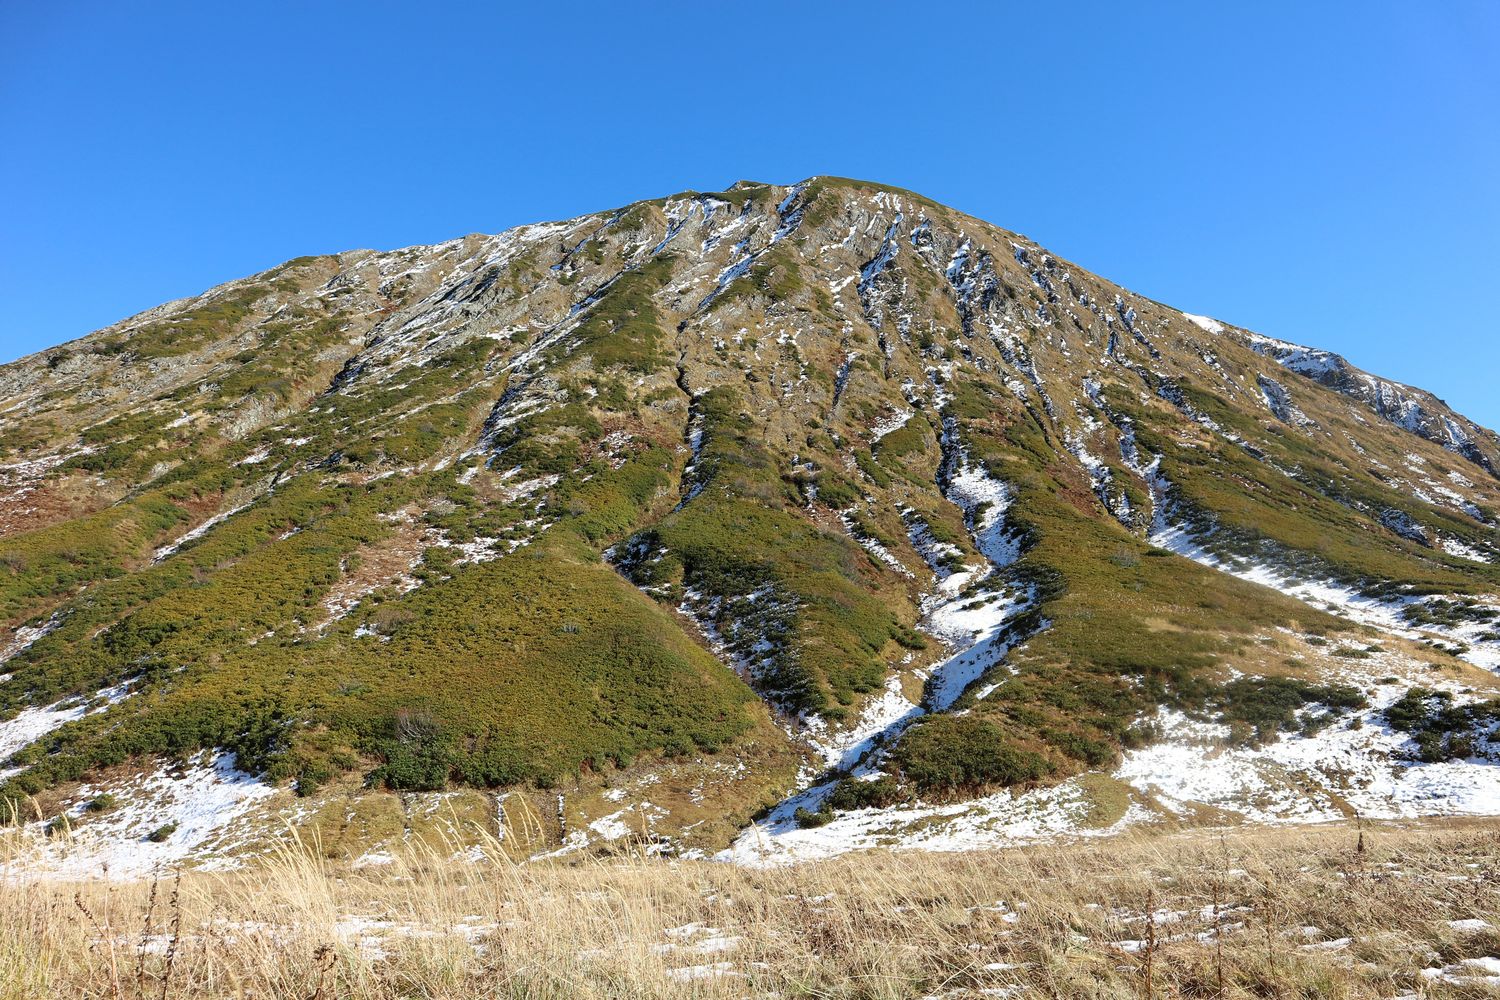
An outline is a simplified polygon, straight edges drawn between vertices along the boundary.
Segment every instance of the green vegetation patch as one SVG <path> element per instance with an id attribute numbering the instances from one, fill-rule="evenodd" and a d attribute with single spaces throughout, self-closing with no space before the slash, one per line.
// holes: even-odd
<path id="1" fill-rule="evenodd" d="M 145 325 L 126 336 L 103 342 L 104 353 L 128 352 L 140 359 L 173 357 L 186 354 L 200 348 L 212 340 L 224 337 L 251 312 L 252 306 L 270 290 L 268 286 L 253 286 L 234 292 L 212 302 L 160 321 Z"/>
<path id="2" fill-rule="evenodd" d="M 1413 687 L 1384 712 L 1386 720 L 1394 729 L 1409 734 L 1414 742 L 1416 759 L 1429 763 L 1466 758 L 1480 753 L 1487 738 L 1482 734 L 1500 722 L 1500 698 L 1466 705 L 1456 705 L 1452 693 Z"/>
<path id="3" fill-rule="evenodd" d="M 1230 726 L 1229 742 L 1233 745 L 1257 745 L 1273 741 L 1283 732 L 1297 731 L 1309 736 L 1349 711 L 1365 707 L 1368 699 L 1356 688 L 1343 684 L 1320 685 L 1292 677 L 1271 676 L 1237 678 L 1226 685 L 1213 700 L 1218 712 L 1218 720 Z M 1323 712 L 1308 714 L 1304 710 L 1317 706 Z"/>
<path id="4" fill-rule="evenodd" d="M 892 753 L 892 762 L 919 792 L 979 792 L 987 788 L 1016 786 L 1038 781 L 1054 769 L 1042 755 L 1012 745 L 1001 727 L 990 720 L 975 716 L 936 715 L 926 718 L 907 732 Z"/>
<path id="5" fill-rule="evenodd" d="M 124 574 L 144 559 L 167 531 L 189 519 L 188 511 L 159 491 L 71 521 L 0 539 L 0 617 L 12 620 L 26 618 L 80 586 Z"/>
<path id="6" fill-rule="evenodd" d="M 664 253 L 639 269 L 623 272 L 589 309 L 573 338 L 581 342 L 583 351 L 592 357 L 596 365 L 604 368 L 617 367 L 641 373 L 654 371 L 665 363 L 660 342 L 664 335 L 659 314 L 652 297 L 672 278 L 674 257 Z"/>
<path id="7" fill-rule="evenodd" d="M 847 537 L 822 530 L 804 517 L 796 487 L 782 479 L 782 462 L 752 433 L 754 424 L 742 414 L 736 392 L 720 387 L 698 399 L 704 427 L 698 473 L 702 489 L 694 498 L 631 541 L 630 550 L 652 554 L 626 567 L 638 584 L 675 602 L 686 587 L 709 599 L 719 599 L 723 616 L 750 616 L 751 629 L 772 646 L 768 668 L 758 681 L 788 707 L 838 716 L 860 694 L 879 689 L 888 668 L 883 652 L 911 632 L 881 593 L 888 571 L 876 568 L 865 552 Z"/>

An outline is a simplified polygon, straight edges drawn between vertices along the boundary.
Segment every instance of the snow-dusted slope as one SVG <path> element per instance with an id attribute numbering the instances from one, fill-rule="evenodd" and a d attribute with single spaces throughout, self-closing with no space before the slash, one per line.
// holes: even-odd
<path id="1" fill-rule="evenodd" d="M 949 848 L 1221 815 L 1276 822 L 1345 808 L 1391 815 L 1488 809 L 1487 703 L 1500 662 L 1500 451 L 1495 437 L 1423 391 L 1356 370 L 1341 358 L 1160 305 L 1059 258 L 1035 242 L 902 190 L 823 176 L 787 186 L 753 182 L 432 245 L 297 259 L 0 368 L 0 799 L 43 802 L 35 864 L 89 866 L 123 844 L 113 868 L 238 857 L 257 831 L 276 835 L 294 787 L 309 817 L 350 795 L 356 818 L 323 824 L 348 855 L 379 857 L 386 839 L 415 830 L 410 803 L 465 795 L 481 825 L 521 857 L 632 847 L 771 860 L 879 845 Z M 1353 686 L 1365 701 L 1326 727 L 1281 728 L 1250 742 L 1216 728 L 1281 681 L 1288 697 Z M 1408 733 L 1383 721 L 1411 689 L 1447 691 L 1473 756 L 1413 764 Z M 106 791 L 127 805 L 88 811 Z"/>

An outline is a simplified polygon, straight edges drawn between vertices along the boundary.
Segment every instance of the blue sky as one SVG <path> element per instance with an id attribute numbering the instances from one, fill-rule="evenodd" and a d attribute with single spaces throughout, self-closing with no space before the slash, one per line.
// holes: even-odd
<path id="1" fill-rule="evenodd" d="M 1080 265 L 1163 302 L 1346 354 L 1359 365 L 1428 388 L 1490 427 L 1500 426 L 1500 334 L 1492 302 L 1500 277 L 1500 11 L 1496 2 L 908 4 L 888 3 L 629 4 L 359 3 L 122 3 L 11 0 L 0 11 L 0 361 L 58 343 L 160 302 L 306 254 L 360 247 L 388 248 L 582 213 L 689 188 L 718 189 L 741 177 L 786 183 L 815 173 L 854 176 L 907 187 L 1030 237 Z"/>

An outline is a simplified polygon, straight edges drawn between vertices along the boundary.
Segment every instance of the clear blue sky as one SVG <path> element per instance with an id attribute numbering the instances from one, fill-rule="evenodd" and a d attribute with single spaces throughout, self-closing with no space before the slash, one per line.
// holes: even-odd
<path id="1" fill-rule="evenodd" d="M 1500 320 L 1500 3 L 1460 0 L 1426 3 L 766 3 L 142 3 L 6 0 L 0 21 L 0 361 L 78 336 L 141 309 L 304 254 L 360 247 L 389 248 L 581 213 L 688 188 L 718 189 L 741 177 L 786 183 L 815 173 L 854 176 L 907 187 L 1028 236 L 1086 267 L 1168 304 L 1345 353 L 1359 365 L 1429 388 L 1488 426 L 1500 426 Z"/>

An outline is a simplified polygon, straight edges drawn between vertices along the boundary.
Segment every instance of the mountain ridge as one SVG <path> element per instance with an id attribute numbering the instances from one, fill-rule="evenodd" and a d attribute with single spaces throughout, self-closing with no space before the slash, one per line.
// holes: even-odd
<path id="1" fill-rule="evenodd" d="M 435 243 L 417 244 L 386 250 L 362 247 L 311 257 L 291 258 L 242 278 L 230 279 L 195 295 L 183 296 L 148 308 L 74 339 L 24 355 L 0 367 L 18 365 L 51 355 L 90 338 L 167 315 L 213 295 L 282 271 L 298 262 L 321 258 L 356 259 L 429 251 L 441 247 L 490 239 L 497 235 L 475 231 Z M 1296 352 L 1298 359 L 1327 359 L 1327 364 L 1357 379 L 1362 377 L 1414 391 L 1461 417 L 1444 399 L 1418 386 L 1375 375 L 1353 364 L 1336 352 L 1252 333 L 1246 328 L 1211 317 L 1180 312 L 1209 332 L 1222 332 L 1226 328 L 1250 335 L 1254 341 L 1278 351 Z M 900 194 L 931 205 L 936 203 L 908 189 L 852 178 L 815 175 L 781 188 L 791 189 L 821 180 L 848 184 Z M 565 219 L 523 224 L 501 232 L 510 232 L 540 226 L 569 226 L 582 220 L 625 210 L 617 209 L 580 215 Z M 687 190 L 676 194 L 634 203 L 630 207 L 692 197 L 712 197 L 713 193 Z M 725 188 L 725 192 L 776 187 L 764 182 L 741 178 Z M 1166 309 L 1174 308 L 1158 300 L 1119 286 L 1134 296 Z M 1495 431 L 1461 418 L 1492 440 L 1496 437 Z M 1019 231 L 1000 230 L 1018 239 L 1040 245 Z"/>

